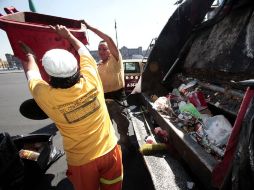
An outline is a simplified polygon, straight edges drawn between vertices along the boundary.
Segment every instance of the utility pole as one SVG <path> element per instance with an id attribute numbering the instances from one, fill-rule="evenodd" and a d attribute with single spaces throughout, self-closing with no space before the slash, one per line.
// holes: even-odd
<path id="1" fill-rule="evenodd" d="M 116 19 L 115 22 L 115 27 L 116 37 L 117 49 L 118 47 L 118 39 L 117 32 L 117 28 Z"/>
<path id="2" fill-rule="evenodd" d="M 34 4 L 32 0 L 27 1 L 29 2 L 29 7 L 31 12 L 36 12 L 36 10 Z"/>

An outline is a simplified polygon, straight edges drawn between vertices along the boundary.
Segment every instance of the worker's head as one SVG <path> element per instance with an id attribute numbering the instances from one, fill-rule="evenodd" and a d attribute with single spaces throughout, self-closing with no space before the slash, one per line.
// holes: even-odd
<path id="1" fill-rule="evenodd" d="M 78 82 L 80 78 L 80 75 L 77 61 L 73 54 L 63 49 L 52 49 L 48 51 L 47 51 L 42 58 L 42 64 L 46 72 L 49 76 L 50 77 L 49 82 L 50 85 L 55 88 L 68 88 L 72 86 Z"/>
<path id="2" fill-rule="evenodd" d="M 98 52 L 100 59 L 104 62 L 108 60 L 110 55 L 110 51 L 108 47 L 108 45 L 105 41 L 101 41 L 99 44 L 98 48 Z"/>

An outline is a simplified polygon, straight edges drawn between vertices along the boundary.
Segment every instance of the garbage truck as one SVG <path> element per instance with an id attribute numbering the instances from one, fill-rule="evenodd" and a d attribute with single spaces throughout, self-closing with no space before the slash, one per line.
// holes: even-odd
<path id="1" fill-rule="evenodd" d="M 253 83 L 254 71 L 253 67 L 254 39 L 253 31 L 254 25 L 253 2 L 249 0 L 242 1 L 232 0 L 219 1 L 216 5 L 213 1 L 193 0 L 178 1 L 178 6 L 162 30 L 149 56 L 142 76 L 141 93 L 132 98 L 131 104 L 136 107 L 132 113 L 131 118 L 141 146 L 145 143 L 146 136 L 152 136 L 157 141 L 169 144 L 169 155 L 176 155 L 178 161 L 188 168 L 192 175 L 196 177 L 203 189 L 253 189 L 253 178 Z M 169 178 L 167 174 L 172 171 L 170 161 L 163 159 L 154 161 L 149 155 L 144 157 L 154 181 L 158 181 L 157 186 L 168 181 L 162 182 L 158 179 Z M 156 171 L 154 164 L 167 172 Z M 181 179 L 181 175 L 177 175 L 173 172 L 174 177 Z M 180 184 L 179 180 L 175 180 L 175 187 Z M 167 184 L 167 189 L 174 188 L 171 184 Z M 139 114 L 134 114 L 137 109 Z"/>

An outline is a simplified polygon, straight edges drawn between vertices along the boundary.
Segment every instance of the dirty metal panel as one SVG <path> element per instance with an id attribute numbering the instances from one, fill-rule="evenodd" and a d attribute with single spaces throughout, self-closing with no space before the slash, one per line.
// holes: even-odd
<path id="1" fill-rule="evenodd" d="M 254 64 L 253 60 L 254 56 L 254 16 L 250 8 L 243 9 L 233 11 L 229 16 L 225 17 L 222 21 L 205 31 L 200 32 L 193 44 L 188 55 L 185 60 L 184 65 L 184 69 L 188 74 L 216 83 L 224 83 L 233 80 L 237 81 L 242 80 L 249 79 L 254 77 Z"/>
<path id="2" fill-rule="evenodd" d="M 190 35 L 194 27 L 202 22 L 206 14 L 209 10 L 214 0 L 206 0 L 208 1 L 200 0 L 186 0 L 178 7 L 170 18 L 160 34 L 149 56 L 147 65 L 143 74 L 144 81 L 142 84 L 142 89 L 145 91 L 152 91 L 156 93 L 161 94 L 162 90 L 160 83 L 162 79 L 169 69 L 177 57 L 179 52 Z M 155 86 L 150 86 L 151 82 L 153 84 L 158 84 Z"/>

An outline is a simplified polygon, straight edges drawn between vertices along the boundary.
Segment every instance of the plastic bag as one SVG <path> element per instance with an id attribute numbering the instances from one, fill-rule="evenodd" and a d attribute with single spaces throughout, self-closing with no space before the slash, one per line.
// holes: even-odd
<path id="1" fill-rule="evenodd" d="M 18 136 L 10 137 L 8 133 L 2 133 L 0 136 L 0 190 L 14 190 L 33 189 L 33 185 L 41 179 L 42 174 L 44 174 L 48 168 L 64 154 L 62 151 L 53 146 L 52 139 L 53 141 L 53 136 L 50 134 L 32 134 L 24 136 Z M 24 153 L 24 149 L 26 153 L 27 152 L 35 152 L 37 155 L 36 159 L 32 159 L 31 155 L 23 155 L 18 153 Z"/>
<path id="2" fill-rule="evenodd" d="M 3 190 L 19 190 L 23 189 L 24 183 L 24 165 L 20 158 L 19 157 L 18 152 L 16 147 L 11 139 L 10 135 L 7 133 L 1 133 L 0 136 L 0 189 Z"/>
<path id="3" fill-rule="evenodd" d="M 53 146 L 53 136 L 50 134 L 29 134 L 31 135 L 23 136 L 17 136 L 13 139 L 14 143 L 19 151 L 23 149 L 23 150 L 34 151 L 40 154 L 37 159 L 35 160 L 25 158 L 21 158 L 24 163 L 25 167 L 25 178 L 36 177 L 38 177 L 46 172 L 46 171 L 50 166 L 50 165 L 63 155 L 64 153 Z"/>
<path id="4" fill-rule="evenodd" d="M 199 119 L 200 117 L 201 119 L 201 114 L 199 112 L 195 107 L 193 104 L 189 103 L 188 103 L 180 107 L 179 108 L 181 113 L 186 112 L 193 116 L 194 117 Z"/>
<path id="5" fill-rule="evenodd" d="M 168 98 L 163 96 L 161 97 L 160 97 L 154 102 L 154 106 L 153 107 L 158 111 L 165 112 L 163 113 L 168 113 L 169 108 L 168 107 Z"/>
<path id="6" fill-rule="evenodd" d="M 204 122 L 204 128 L 208 136 L 208 138 L 212 144 L 213 144 L 216 146 L 222 146 L 226 145 L 227 142 L 230 135 L 232 131 L 232 126 L 228 120 L 222 115 L 218 115 L 211 117 L 207 118 Z"/>

